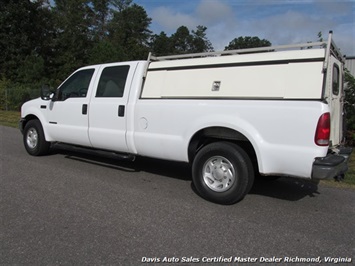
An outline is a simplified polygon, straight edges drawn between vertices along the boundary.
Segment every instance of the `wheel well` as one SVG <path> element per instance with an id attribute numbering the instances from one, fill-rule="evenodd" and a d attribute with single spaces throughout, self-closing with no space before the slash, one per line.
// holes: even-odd
<path id="1" fill-rule="evenodd" d="M 259 172 L 258 169 L 257 157 L 253 146 L 249 140 L 241 133 L 235 130 L 229 128 L 221 127 L 211 127 L 202 129 L 195 133 L 191 140 L 189 144 L 188 150 L 189 162 L 192 162 L 198 151 L 203 147 L 211 143 L 221 141 L 228 141 L 236 144 L 242 148 L 249 156 L 254 166 L 256 173 Z"/>
<path id="2" fill-rule="evenodd" d="M 22 129 L 20 130 L 23 130 L 28 122 L 31 120 L 37 119 L 38 120 L 39 120 L 37 116 L 33 115 L 27 115 L 24 119 L 22 125 Z"/>

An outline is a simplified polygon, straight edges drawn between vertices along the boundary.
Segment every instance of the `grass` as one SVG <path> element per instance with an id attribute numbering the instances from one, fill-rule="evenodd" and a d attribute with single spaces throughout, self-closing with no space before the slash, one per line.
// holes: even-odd
<path id="1" fill-rule="evenodd" d="M 355 186 L 355 150 L 352 154 L 352 155 L 349 162 L 349 169 L 347 173 L 347 176 L 346 177 L 351 180 L 351 184 Z"/>
<path id="2" fill-rule="evenodd" d="M 333 180 L 327 180 L 321 181 L 321 183 L 329 186 L 342 187 L 350 187 L 355 189 L 355 151 L 354 151 L 351 156 L 349 162 L 349 168 L 348 172 L 347 172 L 344 180 L 340 182 L 336 182 Z M 0 125 L 1 125 L 18 128 L 18 122 L 20 118 L 20 112 L 12 111 L 0 111 Z"/>
<path id="3" fill-rule="evenodd" d="M 18 123 L 20 119 L 20 112 L 12 111 L 0 111 L 0 125 L 2 125 L 12 127 L 18 127 Z"/>

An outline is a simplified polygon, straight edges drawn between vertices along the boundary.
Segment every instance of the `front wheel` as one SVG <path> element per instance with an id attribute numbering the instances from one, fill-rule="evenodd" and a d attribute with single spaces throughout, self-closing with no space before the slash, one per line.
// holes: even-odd
<path id="1" fill-rule="evenodd" d="M 30 155 L 37 156 L 44 155 L 48 153 L 50 146 L 50 142 L 45 141 L 45 138 L 42 126 L 39 120 L 32 120 L 28 121 L 24 129 L 23 136 L 23 140 L 26 150 Z"/>
<path id="2" fill-rule="evenodd" d="M 207 200 L 221 204 L 232 204 L 241 200 L 249 192 L 254 180 L 254 173 L 252 164 L 250 159 L 246 152 L 236 144 L 225 142 L 216 142 L 203 147 L 197 154 L 193 162 L 192 169 L 193 173 L 192 174 L 193 182 L 199 194 Z"/>

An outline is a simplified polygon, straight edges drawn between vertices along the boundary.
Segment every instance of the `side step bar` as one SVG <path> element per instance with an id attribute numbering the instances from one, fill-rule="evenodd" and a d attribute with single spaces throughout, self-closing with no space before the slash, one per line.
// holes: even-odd
<path id="1" fill-rule="evenodd" d="M 53 143 L 52 146 L 54 148 L 75 152 L 84 153 L 92 155 L 94 155 L 102 157 L 108 157 L 112 159 L 115 159 L 129 161 L 135 161 L 136 157 L 135 155 L 126 153 L 120 153 L 112 151 L 98 149 L 85 147 L 81 146 L 64 143 Z"/>

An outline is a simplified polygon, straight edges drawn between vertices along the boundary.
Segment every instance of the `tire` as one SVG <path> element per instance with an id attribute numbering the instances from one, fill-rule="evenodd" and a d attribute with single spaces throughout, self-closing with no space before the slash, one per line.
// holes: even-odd
<path id="1" fill-rule="evenodd" d="M 27 152 L 31 155 L 35 156 L 39 156 L 44 155 L 48 153 L 50 148 L 50 142 L 45 141 L 45 138 L 42 126 L 39 120 L 35 119 L 37 120 L 32 120 L 28 121 L 24 129 L 23 136 L 23 141 Z"/>
<path id="2" fill-rule="evenodd" d="M 249 157 L 245 151 L 236 144 L 225 142 L 215 142 L 204 147 L 199 151 L 194 159 L 192 167 L 192 177 L 194 185 L 198 193 L 204 198 L 210 201 L 221 204 L 232 204 L 242 200 L 251 188 L 254 181 L 254 173 L 253 166 Z"/>

